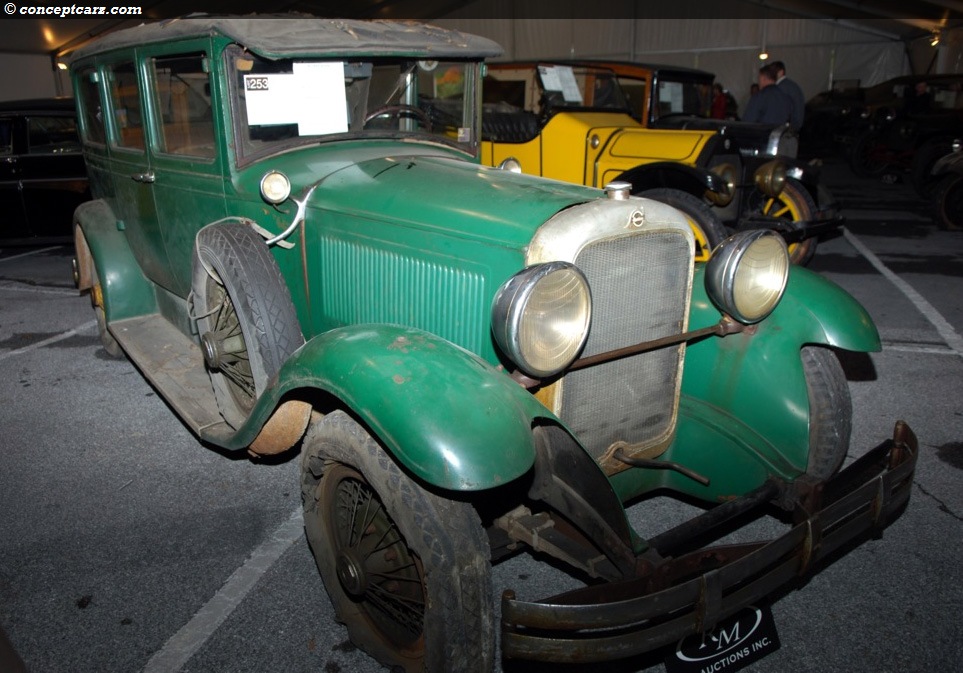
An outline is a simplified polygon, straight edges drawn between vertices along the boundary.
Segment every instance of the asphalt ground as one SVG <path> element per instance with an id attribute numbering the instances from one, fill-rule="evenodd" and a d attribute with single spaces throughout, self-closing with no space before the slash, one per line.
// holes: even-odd
<path id="1" fill-rule="evenodd" d="M 99 343 L 89 301 L 73 290 L 68 246 L 0 249 L 0 673 L 14 671 L 17 656 L 32 673 L 284 671 L 372 672 L 384 669 L 350 645 L 344 628 L 336 623 L 301 528 L 296 457 L 259 462 L 200 444 L 130 363 L 108 358 Z M 898 418 L 907 420 L 920 438 L 921 452 L 910 505 L 882 537 L 856 547 L 809 579 L 773 597 L 771 605 L 782 648 L 746 669 L 759 672 L 847 671 L 869 673 L 960 670 L 963 653 L 963 276 L 963 233 L 939 231 L 909 187 L 853 178 L 844 165 L 827 164 L 825 174 L 847 217 L 846 233 L 822 242 L 811 267 L 842 285 L 868 308 L 883 335 L 884 351 L 846 363 L 854 405 L 852 457 L 886 439 Z M 580 582 L 525 553 L 494 567 L 495 593 L 512 586 L 522 599 L 548 596 Z M 692 507 L 660 500 L 633 505 L 629 514 L 641 530 L 658 530 L 666 520 L 689 517 Z M 663 671 L 662 653 L 625 662 L 595 667 L 539 667 L 506 663 L 503 671 Z"/>

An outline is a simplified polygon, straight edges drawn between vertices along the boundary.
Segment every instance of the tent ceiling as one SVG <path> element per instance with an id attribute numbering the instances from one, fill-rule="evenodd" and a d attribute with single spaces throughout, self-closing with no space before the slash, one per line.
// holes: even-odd
<path id="1" fill-rule="evenodd" d="M 908 41 L 928 36 L 937 31 L 963 26 L 963 0 L 731 0 L 715 10 L 719 19 L 737 15 L 763 18 L 769 16 L 794 17 L 834 21 L 890 39 Z M 217 12 L 224 4 L 179 0 L 148 0 L 142 4 L 143 15 L 135 19 L 104 17 L 84 19 L 51 17 L 8 20 L 0 23 L 0 53 L 41 54 L 59 56 L 106 32 L 154 19 L 185 15 L 202 10 Z M 336 16 L 346 18 L 366 18 L 431 20 L 448 15 L 471 3 L 464 0 L 356 0 L 352 2 L 321 0 L 285 0 L 269 3 L 246 0 L 235 0 L 229 5 L 233 14 L 264 12 L 267 6 L 271 12 L 301 12 L 322 16 Z M 573 4 L 570 12 L 557 0 L 540 14 L 523 5 L 515 9 L 514 16 L 529 18 L 624 18 L 613 11 L 610 17 L 603 12 L 586 17 L 585 3 Z M 685 15 L 666 4 L 652 9 L 654 18 L 681 18 Z M 704 17 L 706 9 L 694 15 Z"/>

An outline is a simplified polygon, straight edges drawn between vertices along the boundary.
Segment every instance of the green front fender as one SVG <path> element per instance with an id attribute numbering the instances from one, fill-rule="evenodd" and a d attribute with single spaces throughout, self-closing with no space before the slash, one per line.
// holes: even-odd
<path id="1" fill-rule="evenodd" d="M 206 437 L 228 449 L 248 446 L 282 398 L 297 389 L 317 388 L 333 395 L 362 420 L 406 468 L 425 481 L 445 489 L 469 491 L 494 487 L 514 480 L 532 468 L 535 456 L 532 422 L 537 417 L 551 417 L 550 413 L 517 383 L 476 356 L 428 332 L 396 326 L 360 325 L 335 329 L 311 339 L 283 364 L 275 384 L 261 396 L 248 421 L 231 437 Z"/>
<path id="2" fill-rule="evenodd" d="M 843 289 L 807 269 L 793 266 L 784 299 L 770 317 L 745 332 L 724 337 L 709 337 L 687 345 L 676 438 L 664 458 L 693 467 L 711 479 L 708 488 L 676 473 L 663 472 L 646 478 L 652 482 L 641 485 L 616 484 L 623 496 L 636 489 L 665 486 L 711 501 L 724 500 L 757 487 L 770 475 L 792 480 L 806 470 L 809 450 L 809 400 L 799 352 L 804 345 L 811 344 L 863 352 L 880 350 L 879 334 L 865 309 Z M 705 294 L 702 269 L 696 270 L 689 328 L 699 328 L 718 322 L 720 314 Z"/>

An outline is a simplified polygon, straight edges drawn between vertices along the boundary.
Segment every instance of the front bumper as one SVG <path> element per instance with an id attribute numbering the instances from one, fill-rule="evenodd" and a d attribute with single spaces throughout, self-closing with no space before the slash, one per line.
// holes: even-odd
<path id="1" fill-rule="evenodd" d="M 653 564 L 651 551 L 641 557 L 639 577 L 578 590 L 538 602 L 520 602 L 509 589 L 502 596 L 502 650 L 504 657 L 559 662 L 593 662 L 614 660 L 644 653 L 675 642 L 687 635 L 709 631 L 720 621 L 807 573 L 813 565 L 845 545 L 862 542 L 868 534 L 878 536 L 909 500 L 919 445 L 911 429 L 902 421 L 897 423 L 893 438 L 876 447 L 824 484 L 786 486 L 770 482 L 755 493 L 722 506 L 734 515 L 755 507 L 764 500 L 792 500 L 797 522 L 785 534 L 770 541 L 712 547 L 666 559 L 666 548 L 685 548 L 687 538 L 706 533 L 708 527 L 689 522 L 650 541 L 662 557 Z M 711 510 L 702 516 L 712 527 L 727 519 Z"/>

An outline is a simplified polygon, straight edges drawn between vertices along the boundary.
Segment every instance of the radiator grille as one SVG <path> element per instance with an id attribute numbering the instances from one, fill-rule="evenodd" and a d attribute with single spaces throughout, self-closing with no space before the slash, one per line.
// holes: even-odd
<path id="1" fill-rule="evenodd" d="M 404 325 L 426 330 L 474 352 L 479 352 L 483 345 L 481 338 L 485 333 L 487 303 L 484 299 L 484 279 L 480 274 L 347 241 L 324 239 L 320 247 L 320 267 L 324 274 L 320 283 L 320 305 L 325 307 L 326 319 L 336 324 L 380 323 Z"/>
<path id="2" fill-rule="evenodd" d="M 593 295 L 593 321 L 583 357 L 678 333 L 684 329 L 686 315 L 690 254 L 687 240 L 676 231 L 657 231 L 626 237 L 603 240 L 585 247 L 578 255 L 576 264 L 587 276 Z M 684 346 L 679 345 L 624 358 L 570 373 L 562 381 L 560 415 L 596 459 L 613 443 L 619 441 L 646 446 L 663 441 L 674 429 Z"/>

